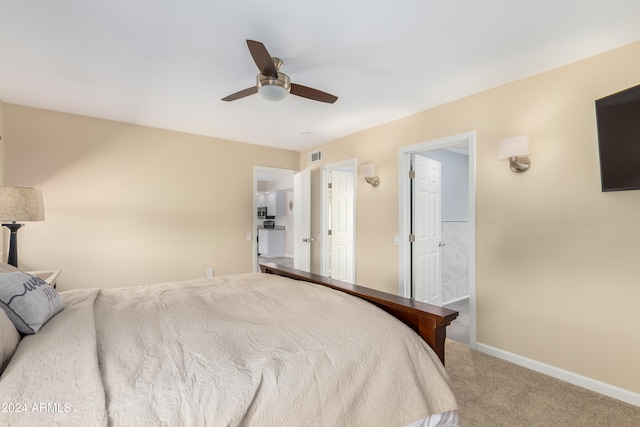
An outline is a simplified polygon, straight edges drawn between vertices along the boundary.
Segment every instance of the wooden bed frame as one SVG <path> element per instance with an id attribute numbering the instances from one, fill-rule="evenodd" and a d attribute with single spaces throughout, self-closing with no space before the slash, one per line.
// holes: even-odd
<path id="1" fill-rule="evenodd" d="M 359 297 L 379 307 L 409 326 L 425 340 L 438 356 L 443 364 L 445 363 L 445 350 L 446 328 L 454 319 L 458 317 L 458 312 L 444 308 L 357 285 L 333 279 L 323 276 L 271 263 L 260 264 L 261 273 L 273 274 L 322 285 Z"/>

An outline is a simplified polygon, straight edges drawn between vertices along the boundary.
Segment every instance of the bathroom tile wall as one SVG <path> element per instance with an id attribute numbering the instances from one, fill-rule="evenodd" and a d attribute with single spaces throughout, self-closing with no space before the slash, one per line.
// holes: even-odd
<path id="1" fill-rule="evenodd" d="M 469 231 L 468 222 L 464 221 L 442 221 L 442 242 L 446 244 L 442 249 L 442 289 L 443 303 L 447 303 L 464 298 L 469 296 Z"/>

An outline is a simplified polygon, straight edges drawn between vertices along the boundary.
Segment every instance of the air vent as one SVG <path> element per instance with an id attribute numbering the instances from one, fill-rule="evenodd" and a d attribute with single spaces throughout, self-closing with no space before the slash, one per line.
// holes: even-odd
<path id="1" fill-rule="evenodd" d="M 310 163 L 317 162 L 321 160 L 322 160 L 322 150 L 316 150 L 318 151 L 311 152 L 309 153 L 308 160 Z"/>

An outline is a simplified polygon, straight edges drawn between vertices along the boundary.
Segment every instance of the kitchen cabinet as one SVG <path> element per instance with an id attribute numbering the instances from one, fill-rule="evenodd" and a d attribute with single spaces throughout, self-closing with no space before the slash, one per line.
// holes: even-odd
<path id="1" fill-rule="evenodd" d="M 258 230 L 258 251 L 260 256 L 269 257 L 281 257 L 285 255 L 285 229 L 266 229 L 262 228 Z"/>
<path id="2" fill-rule="evenodd" d="M 282 216 L 286 215 L 285 206 L 285 200 L 286 196 L 284 192 L 272 192 L 267 194 L 266 200 L 267 204 L 267 216 Z"/>
<path id="3" fill-rule="evenodd" d="M 258 193 L 257 200 L 257 206 L 260 207 L 267 206 L 267 193 L 261 193 Z"/>

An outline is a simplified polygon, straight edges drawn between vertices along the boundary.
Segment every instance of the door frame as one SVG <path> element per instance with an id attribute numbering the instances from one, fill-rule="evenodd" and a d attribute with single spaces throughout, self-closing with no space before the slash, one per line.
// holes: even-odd
<path id="1" fill-rule="evenodd" d="M 330 173 L 334 170 L 349 170 L 354 173 L 353 204 L 353 221 L 354 227 L 353 250 L 352 258 L 354 263 L 353 269 L 354 273 L 354 283 L 357 275 L 355 263 L 356 257 L 356 235 L 355 231 L 357 214 L 356 213 L 357 205 L 356 201 L 357 181 L 357 158 L 353 158 L 342 161 L 325 165 L 321 168 L 321 201 L 322 205 L 321 214 L 321 272 L 320 274 L 329 277 L 330 264 L 328 254 L 331 249 L 331 240 L 327 238 L 329 227 L 329 211 L 330 207 L 329 202 L 329 198 L 328 185 Z"/>
<path id="2" fill-rule="evenodd" d="M 411 155 L 427 151 L 451 147 L 462 144 L 467 143 L 469 150 L 469 295 L 469 328 L 470 348 L 476 348 L 476 273 L 475 269 L 476 261 L 476 241 L 475 237 L 476 223 L 476 140 L 475 131 L 471 131 L 420 143 L 400 148 L 399 153 L 399 247 L 399 295 L 407 297 L 411 296 L 411 246 L 409 240 L 409 236 L 411 232 L 411 192 L 409 182 L 409 173 L 411 169 Z"/>
<path id="3" fill-rule="evenodd" d="M 256 202 L 258 190 L 258 177 L 262 175 L 285 176 L 291 175 L 292 177 L 299 171 L 297 170 L 278 168 L 257 165 L 253 165 L 253 190 L 252 197 L 253 203 L 252 218 L 253 228 L 251 233 L 252 239 L 252 272 L 259 272 L 257 250 L 258 252 L 257 231 L 260 220 L 257 219 L 257 204 Z"/>

